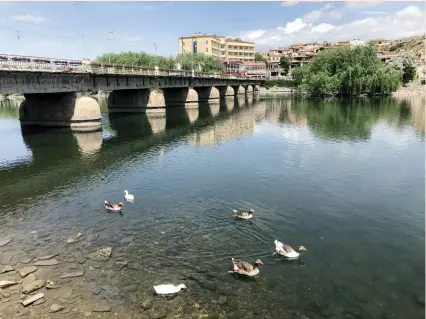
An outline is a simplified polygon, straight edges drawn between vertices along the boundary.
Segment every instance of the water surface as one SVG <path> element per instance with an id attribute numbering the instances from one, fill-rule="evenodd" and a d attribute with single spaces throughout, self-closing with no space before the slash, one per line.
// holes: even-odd
<path id="1" fill-rule="evenodd" d="M 0 249 L 0 265 L 26 266 L 25 259 L 58 252 L 59 265 L 36 271 L 37 278 L 58 280 L 61 273 L 85 269 L 85 275 L 62 284 L 73 288 L 73 295 L 61 299 L 65 305 L 86 314 L 97 304 L 109 304 L 113 311 L 100 316 L 148 318 L 164 311 L 171 317 L 178 314 L 181 318 L 298 318 L 302 315 L 312 318 L 424 318 L 424 198 L 425 194 L 424 101 L 384 99 L 312 101 L 285 97 L 253 99 L 201 106 L 199 110 L 169 110 L 165 117 L 148 117 L 142 114 L 123 116 L 109 114 L 103 103 L 103 131 L 83 134 L 60 130 L 21 130 L 16 102 L 2 102 L 0 109 L 0 235 L 14 235 L 13 241 Z M 232 256 L 253 262 L 260 257 L 264 262 L 257 280 L 242 280 L 227 274 Z M 152 285 L 166 282 L 185 283 L 189 289 L 174 299 L 155 298 L 151 308 L 142 312 L 141 303 L 152 298 Z M 288 261 L 272 256 L 275 238 L 296 248 L 303 244 L 308 250 L 299 261 Z M 104 212 L 103 200 L 121 201 L 126 189 L 136 196 L 135 204 L 125 204 L 122 214 Z M 232 208 L 253 208 L 256 212 L 252 224 L 232 219 Z M 96 262 L 86 258 L 89 253 L 108 245 L 114 249 L 108 262 Z M 46 313 L 56 293 L 46 290 L 47 303 L 32 308 L 38 314 Z M 4 315 L 13 314 L 12 306 L 6 302 L 0 308 Z M 67 244 L 66 240 L 79 232 L 84 234 L 75 244 Z M 116 262 L 124 260 L 130 263 L 122 269 Z M 73 311 L 62 315 L 72 317 Z"/>

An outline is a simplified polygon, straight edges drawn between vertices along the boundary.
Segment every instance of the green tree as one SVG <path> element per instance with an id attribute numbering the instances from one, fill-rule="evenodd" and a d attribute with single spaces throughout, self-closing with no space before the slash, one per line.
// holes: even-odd
<path id="1" fill-rule="evenodd" d="M 288 56 L 282 56 L 281 55 L 279 64 L 282 69 L 283 69 L 285 74 L 287 74 L 289 70 L 291 58 Z"/>
<path id="2" fill-rule="evenodd" d="M 152 68 L 157 66 L 161 69 L 172 69 L 176 68 L 178 62 L 183 70 L 198 70 L 199 66 L 203 72 L 219 72 L 223 70 L 224 66 L 222 61 L 218 58 L 201 54 L 196 54 L 188 53 L 180 55 L 175 58 L 152 55 L 145 52 L 136 52 L 128 51 L 130 52 L 112 53 L 106 53 L 96 58 L 95 62 L 105 64 L 120 65 Z"/>
<path id="3" fill-rule="evenodd" d="M 267 66 L 268 64 L 268 59 L 266 57 L 259 53 L 255 53 L 255 61 L 258 62 L 264 62 Z"/>
<path id="4" fill-rule="evenodd" d="M 315 95 L 329 95 L 352 96 L 363 94 L 385 94 L 397 90 L 401 83 L 402 76 L 402 72 L 394 69 L 381 62 L 377 57 L 374 49 L 370 46 L 358 46 L 353 48 L 346 47 L 340 48 L 333 48 L 323 51 L 313 58 L 310 63 L 304 65 L 293 72 L 294 80 L 300 90 Z"/>
<path id="5" fill-rule="evenodd" d="M 416 76 L 417 60 L 416 56 L 410 52 L 405 52 L 392 59 L 388 62 L 388 65 L 394 69 L 397 70 L 401 71 L 403 73 L 402 78 L 403 83 L 405 84 L 415 79 Z"/>

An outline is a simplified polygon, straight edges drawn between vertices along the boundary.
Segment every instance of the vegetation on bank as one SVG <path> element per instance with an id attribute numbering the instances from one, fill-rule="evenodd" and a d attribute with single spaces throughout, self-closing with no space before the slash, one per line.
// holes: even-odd
<path id="1" fill-rule="evenodd" d="M 370 95 L 381 95 L 390 93 L 396 91 L 401 85 L 403 72 L 394 68 L 390 65 L 385 64 L 378 59 L 375 50 L 370 46 L 359 46 L 361 47 L 350 48 L 346 47 L 340 48 L 332 48 L 320 53 L 312 59 L 310 63 L 293 70 L 293 76 L 295 84 L 300 91 L 317 96 L 324 96 L 328 95 L 337 96 L 355 96 L 363 94 Z"/>
<path id="2" fill-rule="evenodd" d="M 218 58 L 210 56 L 200 53 L 196 54 L 188 53 L 182 54 L 175 57 L 165 57 L 157 55 L 152 55 L 145 52 L 136 52 L 128 51 L 130 52 L 112 53 L 106 53 L 96 58 L 95 62 L 104 64 L 117 65 L 124 65 L 128 66 L 152 68 L 157 66 L 161 69 L 177 69 L 179 64 L 182 70 L 191 70 L 193 69 L 197 71 L 208 72 L 218 72 L 223 70 L 224 68 L 223 62 Z"/>
<path id="3" fill-rule="evenodd" d="M 272 80 L 266 80 L 264 81 L 263 86 L 267 89 L 269 89 L 273 87 L 279 87 L 292 88 L 296 88 L 295 82 L 293 80 L 281 79 L 274 79 Z"/>

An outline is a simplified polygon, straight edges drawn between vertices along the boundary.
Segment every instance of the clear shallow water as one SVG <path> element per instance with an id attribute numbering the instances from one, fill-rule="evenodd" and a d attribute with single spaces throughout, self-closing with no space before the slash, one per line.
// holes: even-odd
<path id="1" fill-rule="evenodd" d="M 144 115 L 112 117 L 104 106 L 103 131 L 83 135 L 69 132 L 21 132 L 16 106 L 3 103 L 0 109 L 0 212 L 2 219 L 0 234 L 14 235 L 13 243 L 0 248 L 0 265 L 13 264 L 17 267 L 27 258 L 59 252 L 60 265 L 36 272 L 37 277 L 58 279 L 61 273 L 85 269 L 85 275 L 64 284 L 74 288 L 73 296 L 63 302 L 84 312 L 90 311 L 92 304 L 108 303 L 116 312 L 137 318 L 158 313 L 164 308 L 168 314 L 188 318 L 204 316 L 231 318 L 300 318 L 296 313 L 312 318 L 424 318 L 424 198 L 425 194 L 424 101 L 386 99 L 343 101 L 311 101 L 283 98 L 262 98 L 254 101 L 241 100 L 235 104 L 202 106 L 199 111 L 169 111 L 166 118 L 148 118 Z M 141 302 L 152 298 L 152 285 L 165 282 L 186 283 L 188 290 L 172 300 L 154 299 L 153 308 L 141 313 Z M 239 280 L 228 274 L 231 256 L 254 262 L 257 257 L 264 261 L 258 280 Z M 309 249 L 298 262 L 272 257 L 274 238 L 296 247 L 303 245 Z M 136 196 L 135 204 L 126 204 L 121 215 L 104 213 L 102 201 L 122 201 L 124 188 Z M 86 259 L 87 254 L 106 246 L 113 247 L 112 258 L 103 264 Z M 232 208 L 254 208 L 256 212 L 253 223 L 232 220 Z M 67 245 L 65 240 L 79 232 L 84 233 L 79 242 Z M 127 260 L 129 265 L 120 270 L 115 262 Z M 33 308 L 40 314 L 48 311 L 48 305 Z M 91 292 L 97 287 L 103 291 L 97 296 Z"/>

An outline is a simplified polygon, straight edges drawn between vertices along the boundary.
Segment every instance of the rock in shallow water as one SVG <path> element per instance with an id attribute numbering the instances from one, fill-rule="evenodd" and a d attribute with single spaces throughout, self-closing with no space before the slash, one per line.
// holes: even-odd
<path id="1" fill-rule="evenodd" d="M 39 289 L 43 287 L 45 283 L 45 281 L 43 280 L 35 280 L 35 281 L 28 283 L 23 286 L 22 292 L 27 294 Z"/>
<path id="2" fill-rule="evenodd" d="M 34 263 L 35 266 L 52 266 L 57 265 L 60 263 L 55 259 L 51 259 L 47 260 L 41 260 Z"/>
<path id="3" fill-rule="evenodd" d="M 111 307 L 107 306 L 98 306 L 93 309 L 91 310 L 94 312 L 109 312 L 111 311 Z"/>
<path id="4" fill-rule="evenodd" d="M 64 279 L 69 278 L 80 277 L 84 275 L 85 271 L 85 270 L 81 271 L 80 271 L 68 273 L 65 273 L 59 278 Z"/>
<path id="5" fill-rule="evenodd" d="M 39 293 L 23 301 L 22 302 L 23 306 L 25 306 L 25 307 L 33 303 L 42 298 L 44 298 L 44 293 Z"/>
<path id="6" fill-rule="evenodd" d="M 142 306 L 143 309 L 148 310 L 146 309 L 151 309 L 153 305 L 153 299 L 151 298 L 149 298 L 143 301 L 141 306 Z"/>
<path id="7" fill-rule="evenodd" d="M 23 278 L 30 274 L 36 272 L 38 268 L 35 266 L 27 266 L 29 267 L 24 267 L 20 269 L 18 269 L 18 273 L 20 274 L 21 278 Z"/>
<path id="8" fill-rule="evenodd" d="M 67 238 L 67 242 L 66 240 L 67 244 L 69 244 L 76 243 L 78 240 L 83 234 L 81 233 L 77 233 L 76 235 L 68 239 Z"/>
<path id="9" fill-rule="evenodd" d="M 0 247 L 2 247 L 6 245 L 12 241 L 12 237 L 5 236 L 1 236 L 0 239 Z"/>
<path id="10" fill-rule="evenodd" d="M 50 312 L 52 313 L 57 312 L 64 309 L 64 306 L 63 306 L 59 304 L 52 304 L 49 309 L 49 313 Z"/>
<path id="11" fill-rule="evenodd" d="M 38 257 L 38 260 L 48 260 L 53 258 L 59 255 L 59 253 L 54 254 L 48 255 Z"/>
<path id="12" fill-rule="evenodd" d="M 98 295 L 101 291 L 102 290 L 98 287 L 96 287 L 93 291 L 92 293 L 95 295 Z"/>
<path id="13" fill-rule="evenodd" d="M 112 248 L 110 247 L 107 247 L 100 249 L 88 255 L 89 258 L 96 261 L 107 261 L 110 257 L 112 252 Z"/>
<path id="14" fill-rule="evenodd" d="M 12 266 L 8 265 L 4 267 L 0 272 L 0 274 L 1 274 L 15 270 Z"/>
<path id="15" fill-rule="evenodd" d="M 0 288 L 5 288 L 18 284 L 18 282 L 13 281 L 9 281 L 4 280 L 0 281 Z"/>

